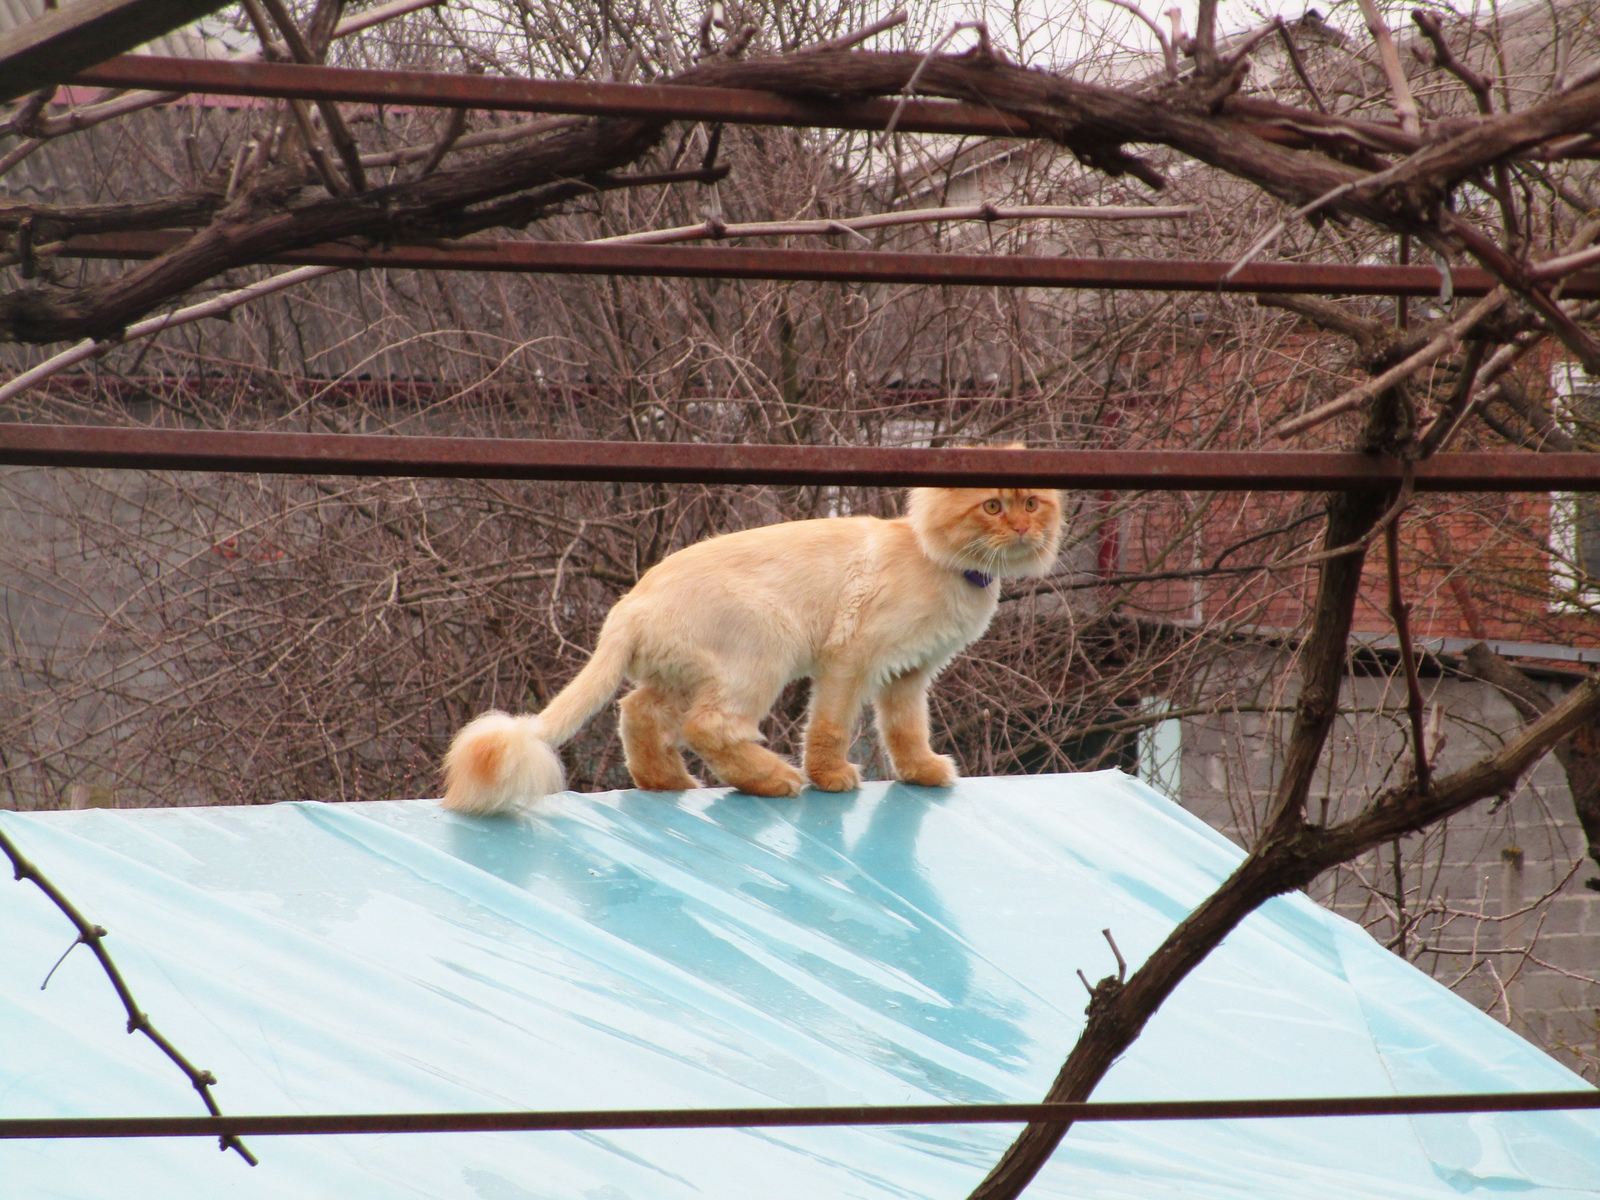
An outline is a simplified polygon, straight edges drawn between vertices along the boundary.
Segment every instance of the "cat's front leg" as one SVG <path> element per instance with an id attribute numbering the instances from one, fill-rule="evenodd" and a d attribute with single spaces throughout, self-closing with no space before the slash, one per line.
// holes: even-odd
<path id="1" fill-rule="evenodd" d="M 927 672 L 915 671 L 891 680 L 875 699 L 879 731 L 894 766 L 897 778 L 904 782 L 920 786 L 950 787 L 958 780 L 959 773 L 953 760 L 947 756 L 936 754 L 931 747 L 927 692 L 931 679 Z"/>
<path id="2" fill-rule="evenodd" d="M 848 671 L 823 669 L 813 681 L 810 718 L 804 736 L 803 763 L 806 775 L 814 786 L 824 791 L 841 792 L 857 790 L 861 783 L 859 767 L 847 760 L 861 703 L 863 687 L 859 678 Z"/>

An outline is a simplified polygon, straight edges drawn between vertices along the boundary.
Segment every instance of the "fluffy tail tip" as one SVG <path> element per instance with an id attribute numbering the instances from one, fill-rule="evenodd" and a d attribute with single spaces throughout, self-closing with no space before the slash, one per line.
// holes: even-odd
<path id="1" fill-rule="evenodd" d="M 493 814 L 523 807 L 564 788 L 564 771 L 556 751 L 538 735 L 537 718 L 492 711 L 473 720 L 457 733 L 444 759 L 445 787 L 443 806 L 468 814 Z"/>

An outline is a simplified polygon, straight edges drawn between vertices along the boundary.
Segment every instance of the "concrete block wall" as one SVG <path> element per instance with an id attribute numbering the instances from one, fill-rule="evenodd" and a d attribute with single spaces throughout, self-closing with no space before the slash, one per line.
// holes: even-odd
<path id="1" fill-rule="evenodd" d="M 1509 798 L 1485 801 L 1400 846 L 1400 904 L 1396 904 L 1395 847 L 1386 845 L 1326 875 L 1309 889 L 1315 899 L 1367 928 L 1380 941 L 1400 953 L 1399 928 L 1405 925 L 1404 953 L 1412 962 L 1592 1080 L 1600 1080 L 1600 922 L 1600 893 L 1584 887 L 1597 871 L 1573 811 L 1563 770 L 1552 754 L 1541 761 Z M 1220 713 L 1183 721 L 1180 799 L 1185 806 L 1241 845 L 1247 844 L 1272 794 L 1292 716 L 1289 711 Z M 1339 719 L 1312 792 L 1310 810 L 1315 819 L 1326 801 L 1329 820 L 1351 815 L 1366 798 L 1399 779 L 1409 761 L 1409 730 L 1402 715 L 1359 711 Z M 1445 740 L 1434 769 L 1441 774 L 1461 768 L 1493 749 L 1521 720 L 1498 692 L 1473 680 L 1424 679 L 1429 702 L 1440 706 Z M 1358 676 L 1347 681 L 1341 706 L 1358 711 L 1403 704 L 1396 679 Z M 1271 705 L 1282 711 L 1295 703 L 1292 687 Z"/>

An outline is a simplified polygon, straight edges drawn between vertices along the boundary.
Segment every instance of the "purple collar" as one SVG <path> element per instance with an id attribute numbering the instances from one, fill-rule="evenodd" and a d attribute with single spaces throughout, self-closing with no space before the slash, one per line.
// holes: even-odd
<path id="1" fill-rule="evenodd" d="M 993 581 L 993 576 L 974 569 L 969 569 L 962 572 L 964 578 L 973 586 L 980 589 L 986 589 Z"/>

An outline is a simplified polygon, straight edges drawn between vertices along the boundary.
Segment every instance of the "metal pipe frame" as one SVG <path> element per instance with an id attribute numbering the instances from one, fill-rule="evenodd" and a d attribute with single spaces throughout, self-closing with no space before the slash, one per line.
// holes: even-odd
<path id="1" fill-rule="evenodd" d="M 261 260 L 279 265 L 324 265 L 355 269 L 376 268 L 892 284 L 919 284 L 1180 292 L 1432 296 L 1440 291 L 1441 274 L 1434 266 L 1250 263 L 1226 280 L 1232 263 L 1220 260 L 1164 260 L 1038 257 L 792 248 L 705 246 L 700 247 L 500 240 L 371 247 L 329 243 L 280 253 Z M 190 235 L 170 230 L 76 236 L 59 251 L 63 257 L 142 260 L 155 257 L 183 243 Z M 1457 296 L 1484 296 L 1499 280 L 1477 268 L 1454 268 L 1451 275 Z M 1564 298 L 1600 300 L 1600 271 L 1573 274 L 1563 285 Z"/>
<path id="2" fill-rule="evenodd" d="M 727 123 L 865 130 L 884 130 L 899 107 L 895 128 L 905 132 L 1029 138 L 1038 136 L 1025 120 L 974 105 L 935 100 L 871 100 L 810 102 L 753 90 L 653 84 L 624 84 L 577 80 L 543 80 L 254 62 L 221 61 L 126 54 L 81 72 L 69 82 L 78 85 L 187 93 L 604 116 L 652 120 L 701 120 Z"/>
<path id="3" fill-rule="evenodd" d="M 1600 1109 L 1600 1090 L 1548 1092 L 1454 1094 L 1250 1100 L 739 1108 L 724 1109 L 543 1111 L 259 1116 L 0 1119 L 0 1139 L 283 1135 L 522 1131 L 858 1126 L 1050 1122 L 1123 1122 Z"/>
<path id="4" fill-rule="evenodd" d="M 766 445 L 722 445 L 130 428 L 0 423 L 0 465 L 390 477 L 422 477 L 746 485 L 935 486 L 1024 486 L 1080 489 L 1313 492 L 1394 490 L 1403 483 L 1406 467 L 1400 460 L 1347 452 L 1265 451 L 929 449 Z M 1443 454 L 1413 464 L 1415 490 L 1473 492 L 1600 491 L 1600 454 L 1464 453 Z"/>

